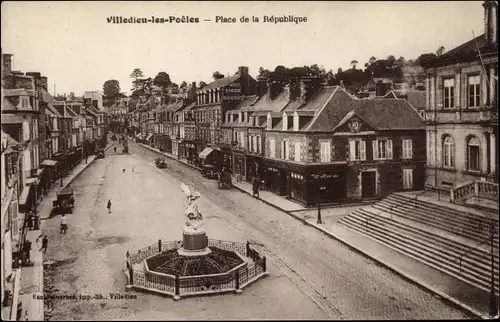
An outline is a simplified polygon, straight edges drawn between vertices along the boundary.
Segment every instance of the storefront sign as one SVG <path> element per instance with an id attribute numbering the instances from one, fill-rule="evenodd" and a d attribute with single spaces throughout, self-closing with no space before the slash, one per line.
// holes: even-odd
<path id="1" fill-rule="evenodd" d="M 224 100 L 242 100 L 243 98 L 242 94 L 241 85 L 238 83 L 232 83 L 227 85 L 224 89 L 223 101 Z"/>

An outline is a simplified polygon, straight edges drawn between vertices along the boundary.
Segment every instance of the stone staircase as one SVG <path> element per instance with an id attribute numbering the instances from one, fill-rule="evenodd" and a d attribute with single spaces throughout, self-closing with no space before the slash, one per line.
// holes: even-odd
<path id="1" fill-rule="evenodd" d="M 491 283 L 491 262 L 489 242 L 491 218 L 484 217 L 431 203 L 413 199 L 403 195 L 394 194 L 370 206 L 358 209 L 340 220 L 340 223 L 357 232 L 366 235 L 391 248 L 478 288 L 489 292 Z M 495 288 L 498 295 L 499 288 L 499 275 L 498 270 L 499 260 L 498 237 L 496 237 L 494 244 Z M 496 236 L 498 236 L 498 219 L 492 219 L 496 224 Z M 485 243 L 478 247 L 481 242 Z"/>

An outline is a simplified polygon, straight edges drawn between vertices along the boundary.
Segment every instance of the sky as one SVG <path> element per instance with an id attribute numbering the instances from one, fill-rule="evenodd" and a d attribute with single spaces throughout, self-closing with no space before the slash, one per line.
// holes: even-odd
<path id="1" fill-rule="evenodd" d="M 90 90 L 102 90 L 103 83 L 110 79 L 119 80 L 122 92 L 130 93 L 132 79 L 130 75 L 134 68 L 140 68 L 147 77 L 154 77 L 159 71 L 167 72 L 175 83 L 199 81 L 211 82 L 214 70 L 226 75 L 235 73 L 239 66 L 248 66 L 250 74 L 256 78 L 260 66 L 273 70 L 278 65 L 289 67 L 317 64 L 333 71 L 350 68 L 350 62 L 357 59 L 362 67 L 371 56 L 384 58 L 391 54 L 396 57 L 415 58 L 423 53 L 434 52 L 441 45 L 449 50 L 471 39 L 473 30 L 476 36 L 484 32 L 482 1 L 418 1 L 406 2 L 400 1 L 276 2 L 272 1 L 210 2 L 151 2 L 147 1 L 135 2 L 3 1 L 1 5 L 1 52 L 13 54 L 13 69 L 24 72 L 37 71 L 48 77 L 50 94 L 54 94 L 54 82 L 57 94 L 74 92 L 76 96 Z M 200 23 L 107 23 L 112 16 L 157 18 L 182 17 L 198 18 Z M 264 22 L 264 17 L 305 17 L 307 21 L 298 22 Z M 216 22 L 216 16 L 236 19 L 235 23 Z M 240 22 L 242 16 L 250 18 L 248 23 Z M 251 22 L 254 15 L 260 22 Z"/>

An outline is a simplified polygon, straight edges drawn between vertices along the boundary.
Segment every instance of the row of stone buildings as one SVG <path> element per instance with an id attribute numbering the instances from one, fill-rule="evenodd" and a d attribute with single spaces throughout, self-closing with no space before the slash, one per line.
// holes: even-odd
<path id="1" fill-rule="evenodd" d="M 249 181 L 256 175 L 264 181 L 266 188 L 279 194 L 306 204 L 340 202 L 385 196 L 395 190 L 419 190 L 427 187 L 447 191 L 466 182 L 477 180 L 498 181 L 497 171 L 498 155 L 496 148 L 497 124 L 497 91 L 498 59 L 496 37 L 496 2 L 486 1 L 485 6 L 485 34 L 446 53 L 426 69 L 425 91 L 383 91 L 378 95 L 362 98 L 352 96 L 341 86 L 328 87 L 315 78 L 292 79 L 286 84 L 251 78 L 246 67 L 240 67 L 235 75 L 217 80 L 198 90 L 194 82 L 166 103 L 161 97 L 143 98 L 132 113 L 122 106 L 119 127 L 142 142 L 199 165 L 212 164 L 218 171 L 223 167 Z"/>
<path id="2" fill-rule="evenodd" d="M 83 159 L 105 144 L 105 114 L 102 108 L 102 95 L 97 92 L 86 92 L 84 97 L 54 97 L 48 93 L 48 79 L 37 72 L 24 73 L 12 70 L 12 55 L 2 53 L 1 124 L 1 221 L 2 233 L 1 246 L 2 280 L 1 287 L 2 301 L 14 278 L 20 248 L 24 241 L 25 233 L 25 215 L 31 210 L 36 210 L 37 204 L 50 187 Z"/>

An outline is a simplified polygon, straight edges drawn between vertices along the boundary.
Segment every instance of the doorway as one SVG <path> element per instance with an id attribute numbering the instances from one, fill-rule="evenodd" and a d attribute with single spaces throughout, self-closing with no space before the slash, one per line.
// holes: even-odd
<path id="1" fill-rule="evenodd" d="M 362 198 L 372 198 L 376 197 L 376 171 L 366 171 L 361 173 L 361 190 Z"/>

